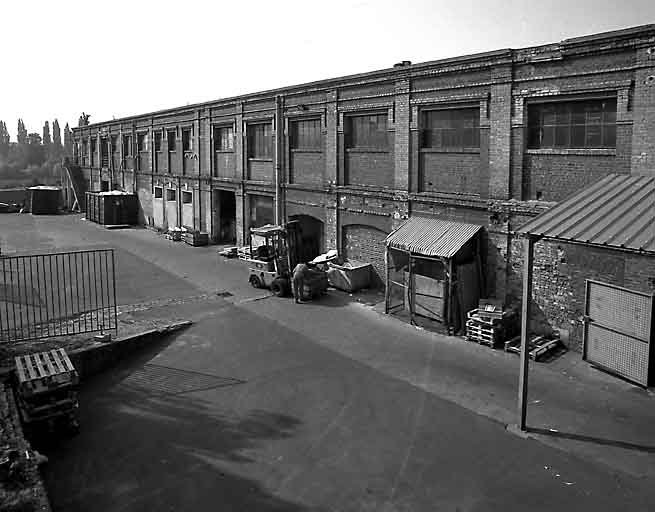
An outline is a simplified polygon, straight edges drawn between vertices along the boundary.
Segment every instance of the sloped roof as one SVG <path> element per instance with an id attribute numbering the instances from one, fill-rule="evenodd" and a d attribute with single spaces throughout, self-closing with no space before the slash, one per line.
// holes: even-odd
<path id="1" fill-rule="evenodd" d="M 516 231 L 520 234 L 538 236 L 542 238 L 595 245 L 609 248 L 633 250 L 642 252 L 655 253 L 655 177 L 612 174 L 588 187 L 530 221 Z"/>
<path id="2" fill-rule="evenodd" d="M 419 254 L 436 257 L 451 258 L 483 227 L 479 225 L 443 220 L 437 218 L 414 216 L 407 220 L 398 228 L 387 236 L 386 241 L 387 246 Z"/>

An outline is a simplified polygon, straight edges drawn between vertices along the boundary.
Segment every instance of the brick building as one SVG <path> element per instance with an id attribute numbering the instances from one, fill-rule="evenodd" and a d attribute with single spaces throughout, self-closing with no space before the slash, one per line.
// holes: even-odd
<path id="1" fill-rule="evenodd" d="M 520 252 L 515 251 L 514 229 L 571 194 L 613 173 L 655 175 L 655 25 L 648 25 L 521 49 L 507 49 L 417 64 L 402 62 L 392 68 L 193 105 L 74 128 L 77 160 L 90 190 L 115 188 L 138 194 L 144 224 L 159 227 L 183 226 L 209 232 L 214 241 L 246 242 L 249 226 L 293 219 L 301 220 L 307 243 L 318 251 L 336 247 L 347 258 L 372 262 L 381 277 L 384 269 L 384 238 L 410 216 L 425 215 L 484 226 L 483 245 L 486 295 L 511 301 L 520 296 Z M 546 270 L 562 259 L 562 247 L 545 245 L 536 256 Z M 655 290 L 652 275 L 636 278 L 628 261 L 621 267 L 621 280 Z M 571 278 L 559 264 L 557 284 L 544 277 L 544 290 Z M 556 324 L 561 327 L 578 313 L 558 313 Z M 577 260 L 580 248 L 570 249 L 568 261 Z M 633 271 L 638 273 L 655 267 L 650 263 Z"/>

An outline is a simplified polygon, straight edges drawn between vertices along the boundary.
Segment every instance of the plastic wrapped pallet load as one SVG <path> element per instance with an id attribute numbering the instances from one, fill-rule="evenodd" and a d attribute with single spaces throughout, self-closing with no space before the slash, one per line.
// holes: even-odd
<path id="1" fill-rule="evenodd" d="M 370 283 L 372 265 L 368 263 L 354 261 L 350 260 L 340 265 L 330 262 L 328 264 L 328 280 L 330 285 L 334 287 L 351 293 L 355 291 L 369 287 Z"/>

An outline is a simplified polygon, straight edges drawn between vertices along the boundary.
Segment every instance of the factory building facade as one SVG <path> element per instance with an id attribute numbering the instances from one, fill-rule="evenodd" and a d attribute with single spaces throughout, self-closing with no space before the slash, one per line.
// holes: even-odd
<path id="1" fill-rule="evenodd" d="M 335 248 L 346 258 L 370 262 L 383 282 L 385 237 L 411 216 L 426 216 L 481 225 L 485 295 L 510 302 L 520 295 L 520 255 L 513 232 L 521 225 L 558 202 L 610 174 L 655 175 L 655 24 L 521 49 L 508 49 L 417 64 L 405 61 L 386 69 L 87 125 L 74 129 L 76 158 L 89 190 L 118 189 L 138 194 L 143 224 L 162 229 L 178 226 L 209 233 L 215 243 L 245 244 L 250 227 L 296 219 L 302 223 L 305 244 L 318 252 Z M 536 254 L 550 265 L 562 260 L 561 249 L 548 246 Z"/>

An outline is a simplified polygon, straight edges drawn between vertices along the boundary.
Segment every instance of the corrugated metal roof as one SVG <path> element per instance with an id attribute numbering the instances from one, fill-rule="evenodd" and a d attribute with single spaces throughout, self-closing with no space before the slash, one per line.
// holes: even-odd
<path id="1" fill-rule="evenodd" d="M 398 228 L 387 236 L 386 245 L 418 254 L 437 257 L 452 258 L 470 238 L 471 239 L 483 226 L 472 224 L 442 220 L 437 218 L 415 216 L 407 220 Z"/>
<path id="2" fill-rule="evenodd" d="M 521 234 L 536 235 L 545 238 L 584 243 L 608 247 L 655 253 L 655 177 L 612 174 L 538 216 L 517 230 Z"/>

